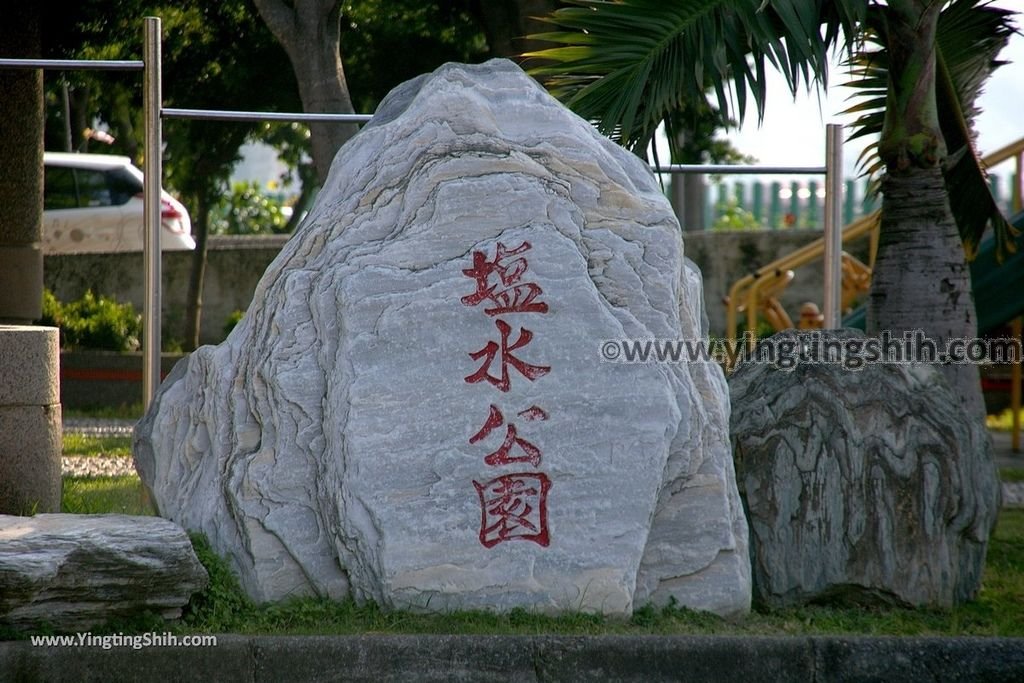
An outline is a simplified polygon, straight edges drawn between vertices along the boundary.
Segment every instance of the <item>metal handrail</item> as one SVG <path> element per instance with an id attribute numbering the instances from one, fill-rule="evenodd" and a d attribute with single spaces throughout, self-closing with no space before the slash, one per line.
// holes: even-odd
<path id="1" fill-rule="evenodd" d="M 45 59 L 15 59 L 5 58 L 0 60 L 0 68 L 59 70 L 133 71 L 142 70 L 146 67 L 143 61 L 133 60 L 67 60 Z"/>
<path id="2" fill-rule="evenodd" d="M 370 121 L 374 116 L 367 114 L 298 113 L 284 112 L 258 112 L 227 110 L 162 108 L 160 114 L 162 118 L 175 119 L 196 119 L 220 121 L 278 121 L 301 122 L 332 122 L 365 123 Z"/>
<path id="3" fill-rule="evenodd" d="M 741 301 L 745 303 L 747 316 L 747 331 L 753 331 L 756 327 L 756 306 L 758 293 L 764 287 L 763 283 L 780 271 L 793 269 L 812 262 L 824 254 L 825 240 L 823 236 L 737 280 L 730 288 L 726 304 L 726 335 L 732 344 L 736 343 L 735 333 L 738 320 L 738 309 Z M 859 218 L 842 229 L 842 243 L 869 235 L 871 240 L 869 266 L 873 269 L 878 243 L 878 230 L 880 223 L 880 209 Z M 1016 157 L 1018 183 L 1014 190 L 1014 211 L 1021 210 L 1021 196 L 1022 168 L 1024 164 L 1024 137 L 983 157 L 982 165 L 990 167 Z"/>
<path id="4" fill-rule="evenodd" d="M 819 175 L 828 173 L 827 166 L 769 166 L 765 165 L 731 164 L 669 164 L 667 165 L 652 166 L 652 171 L 659 173 L 696 173 L 719 174 L 783 174 L 806 175 L 815 174 Z"/>

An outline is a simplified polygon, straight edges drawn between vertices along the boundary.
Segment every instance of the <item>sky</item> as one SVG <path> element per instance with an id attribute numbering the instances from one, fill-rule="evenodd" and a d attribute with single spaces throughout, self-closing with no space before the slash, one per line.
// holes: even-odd
<path id="1" fill-rule="evenodd" d="M 847 99 L 852 91 L 840 86 L 848 77 L 840 63 L 842 55 L 836 55 L 829 79 L 831 86 L 827 93 L 802 91 L 794 101 L 782 76 L 770 70 L 765 117 L 759 125 L 753 106 L 741 128 L 725 134 L 738 150 L 756 158 L 760 164 L 774 165 L 820 166 L 824 164 L 825 125 L 831 123 L 850 124 L 856 116 L 841 116 L 840 112 L 852 105 Z M 1014 34 L 999 58 L 1010 63 L 995 71 L 978 101 L 982 111 L 976 123 L 980 150 L 983 155 L 1024 136 L 1024 36 Z M 258 146 L 246 146 L 245 160 L 234 172 L 235 179 L 252 177 L 264 180 L 277 177 L 283 168 L 277 161 L 272 151 Z M 844 177 L 857 177 L 856 159 L 868 141 L 859 139 L 844 144 Z M 995 0 L 991 5 L 1018 11 L 1017 27 L 1024 32 L 1024 0 Z M 1013 164 L 1006 164 L 991 170 L 1008 178 Z M 659 149 L 660 158 L 668 159 L 666 146 Z M 774 176 L 771 180 L 788 181 L 789 176 Z"/>
<path id="2" fill-rule="evenodd" d="M 850 124 L 856 117 L 852 115 L 840 116 L 840 112 L 852 105 L 847 99 L 852 91 L 848 88 L 836 87 L 848 78 L 837 57 L 829 79 L 830 87 L 826 95 L 820 95 L 801 92 L 794 103 L 783 77 L 774 72 L 769 73 L 768 95 L 764 120 L 759 127 L 755 110 L 751 108 L 741 129 L 726 135 L 741 152 L 756 157 L 759 163 L 774 165 L 824 165 L 825 125 L 829 123 Z M 993 151 L 1024 136 L 1024 36 L 1014 34 L 999 58 L 1012 63 L 997 69 L 989 80 L 979 100 L 982 111 L 976 122 L 979 146 L 982 154 Z M 856 176 L 856 159 L 867 142 L 857 139 L 844 145 L 844 166 L 846 177 Z M 993 5 L 1021 12 L 1016 19 L 1018 30 L 1024 30 L 1024 0 L 997 0 Z M 998 173 L 1008 173 L 1011 165 L 993 169 Z"/>

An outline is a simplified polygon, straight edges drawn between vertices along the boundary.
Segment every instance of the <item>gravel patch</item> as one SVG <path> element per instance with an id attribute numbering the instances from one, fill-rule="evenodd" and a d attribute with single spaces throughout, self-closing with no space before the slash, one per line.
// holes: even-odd
<path id="1" fill-rule="evenodd" d="M 78 477 L 106 477 L 132 475 L 136 474 L 132 458 L 123 456 L 119 457 L 95 457 L 63 456 L 62 461 L 62 475 Z"/>
<path id="2" fill-rule="evenodd" d="M 1007 508 L 1024 508 L 1024 482 L 1004 482 L 1002 485 L 1002 507 Z"/>
<path id="3" fill-rule="evenodd" d="M 131 437 L 136 421 L 132 420 L 118 419 L 72 418 L 64 418 L 63 423 L 63 433 L 75 433 L 83 435 L 100 437 L 119 436 Z"/>
<path id="4" fill-rule="evenodd" d="M 91 477 L 132 475 L 136 473 L 131 457 L 85 457 L 67 456 L 62 458 L 62 472 L 64 476 Z M 119 436 L 131 437 L 136 420 L 83 418 L 64 418 L 63 423 L 64 432 L 100 437 Z M 1002 487 L 1002 507 L 1007 508 L 1024 508 L 1024 482 L 1003 482 Z"/>
<path id="5" fill-rule="evenodd" d="M 136 474 L 132 458 L 127 456 L 111 457 L 88 457 L 66 456 L 62 458 L 62 476 L 89 477 L 120 476 Z M 1024 482 L 1003 482 L 1002 487 L 1002 508 L 1024 508 Z"/>

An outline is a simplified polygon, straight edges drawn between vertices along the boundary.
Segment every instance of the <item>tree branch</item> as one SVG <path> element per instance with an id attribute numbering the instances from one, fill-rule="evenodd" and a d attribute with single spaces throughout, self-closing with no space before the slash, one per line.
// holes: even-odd
<path id="1" fill-rule="evenodd" d="M 253 0 L 261 17 L 273 34 L 290 55 L 296 42 L 297 27 L 295 11 L 287 6 L 282 0 Z"/>

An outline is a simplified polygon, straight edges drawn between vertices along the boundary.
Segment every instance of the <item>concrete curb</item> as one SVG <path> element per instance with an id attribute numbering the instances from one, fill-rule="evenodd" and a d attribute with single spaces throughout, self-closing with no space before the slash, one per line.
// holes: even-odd
<path id="1" fill-rule="evenodd" d="M 1024 680 L 1024 639 L 963 637 L 898 637 L 590 636 L 460 636 L 424 635 L 296 636 L 285 637 L 222 635 L 214 648 L 150 647 L 146 649 L 86 647 L 35 647 L 24 641 L 0 643 L 0 681 L 147 681 L 205 680 L 254 682 L 273 681 L 660 681 L 722 682 L 833 681 L 841 682 L 896 681 L 907 683 L 946 681 L 1015 682 Z"/>

